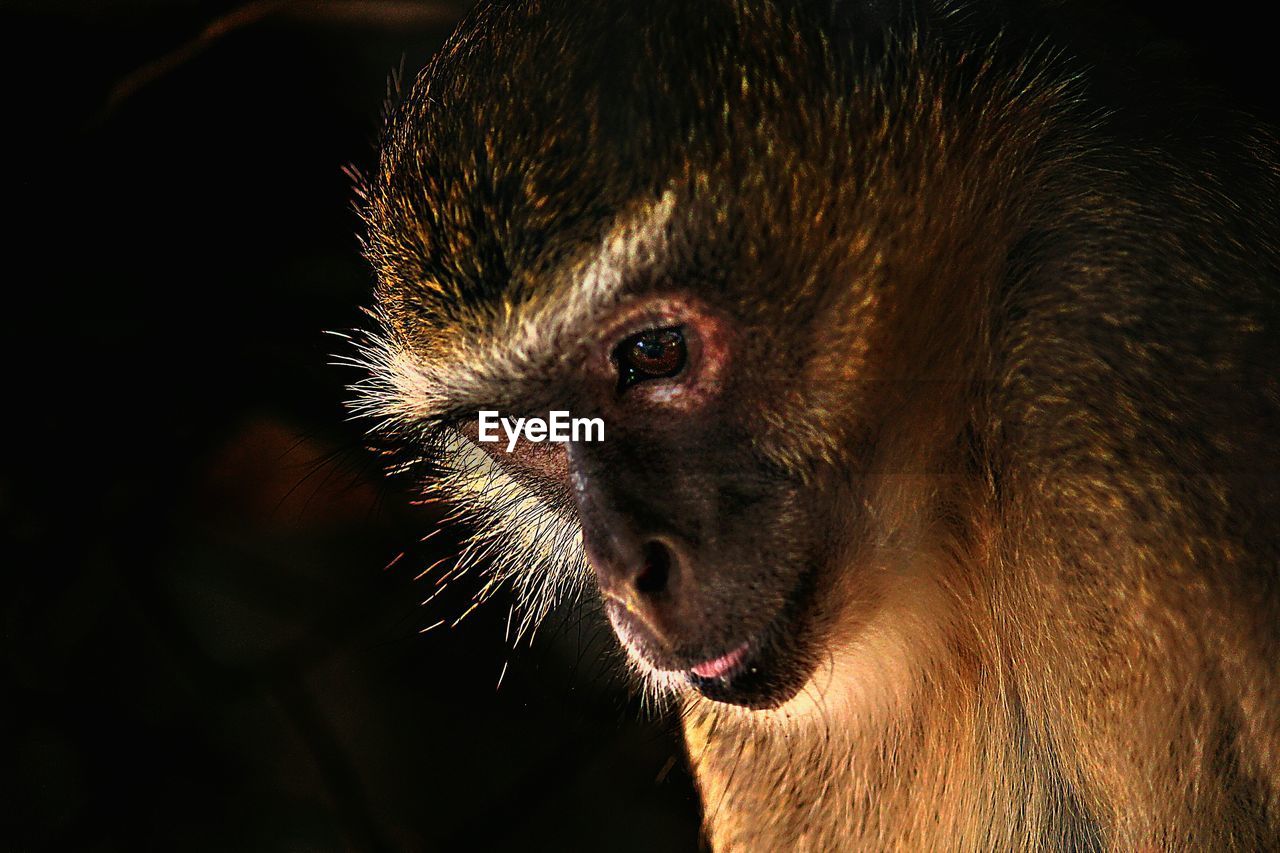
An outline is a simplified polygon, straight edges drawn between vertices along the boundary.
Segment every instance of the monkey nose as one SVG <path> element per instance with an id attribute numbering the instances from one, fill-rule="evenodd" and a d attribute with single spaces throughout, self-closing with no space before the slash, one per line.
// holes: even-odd
<path id="1" fill-rule="evenodd" d="M 683 562 L 675 545 L 660 538 L 649 538 L 627 553 L 599 557 L 592 555 L 591 559 L 602 593 L 617 602 L 661 639 L 667 639 L 674 626 L 673 622 L 682 608 L 680 598 L 683 573 Z"/>
<path id="2" fill-rule="evenodd" d="M 640 551 L 640 567 L 631 582 L 638 594 L 644 596 L 657 596 L 667 592 L 672 582 L 672 573 L 675 567 L 675 556 L 672 550 L 659 540 L 650 540 L 643 545 Z"/>

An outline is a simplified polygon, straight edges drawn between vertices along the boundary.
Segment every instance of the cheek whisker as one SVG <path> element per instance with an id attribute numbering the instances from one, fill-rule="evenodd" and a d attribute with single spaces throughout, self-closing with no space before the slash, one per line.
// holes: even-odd
<path id="1" fill-rule="evenodd" d="M 419 581 L 442 564 L 451 558 L 451 555 L 438 559 L 413 578 L 414 581 Z"/>

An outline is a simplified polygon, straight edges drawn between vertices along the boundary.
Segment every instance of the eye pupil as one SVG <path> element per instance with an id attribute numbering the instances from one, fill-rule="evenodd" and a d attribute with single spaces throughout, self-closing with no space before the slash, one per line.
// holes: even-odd
<path id="1" fill-rule="evenodd" d="M 625 388 L 643 381 L 674 376 L 683 369 L 687 355 L 683 334 L 679 328 L 646 330 L 625 340 L 615 350 L 615 357 L 620 373 L 620 388 Z"/>

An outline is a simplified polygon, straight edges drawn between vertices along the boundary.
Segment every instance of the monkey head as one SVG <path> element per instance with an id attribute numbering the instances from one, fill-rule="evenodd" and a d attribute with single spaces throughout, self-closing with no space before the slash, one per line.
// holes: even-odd
<path id="1" fill-rule="evenodd" d="M 593 584 L 629 657 L 653 688 L 759 710 L 789 707 L 822 690 L 822 673 L 871 655 L 887 666 L 895 629 L 944 636 L 940 590 L 961 583 L 938 569 L 969 533 L 946 510 L 957 489 L 967 489 L 966 384 L 978 366 L 982 324 L 970 320 L 1006 250 L 1003 226 L 1015 215 L 989 183 L 973 180 L 972 164 L 997 158 L 1015 173 L 1029 133 L 1000 143 L 999 122 L 1032 109 L 1014 88 L 988 87 L 981 103 L 961 97 L 982 59 L 887 39 L 874 4 L 584 3 L 544 1 L 481 5 L 416 80 L 389 118 L 377 171 L 364 190 L 368 256 L 376 270 L 379 331 L 362 350 L 370 372 L 357 405 L 380 420 L 381 428 L 439 465 L 434 483 L 474 518 L 478 539 L 470 551 L 492 558 L 493 583 L 512 582 L 531 625 L 561 597 Z M 516 418 L 562 410 L 604 422 L 603 441 L 477 442 L 481 410 Z M 1010 151 L 968 149 L 969 139 L 996 140 Z M 859 39 L 861 51 L 832 48 L 835 40 Z M 979 121 L 993 126 L 986 134 L 962 132 Z"/>

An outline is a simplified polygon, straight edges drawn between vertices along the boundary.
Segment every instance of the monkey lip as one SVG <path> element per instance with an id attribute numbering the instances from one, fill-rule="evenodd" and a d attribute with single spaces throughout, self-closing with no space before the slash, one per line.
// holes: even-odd
<path id="1" fill-rule="evenodd" d="M 617 635 L 632 657 L 652 670 L 678 676 L 694 691 L 708 700 L 755 710 L 771 709 L 782 705 L 800 691 L 812 672 L 812 647 L 810 615 L 815 590 L 816 572 L 811 571 L 802 576 L 784 600 L 788 603 L 761 629 L 754 631 L 727 652 L 716 654 L 724 646 L 701 649 L 693 654 L 657 643 L 649 630 L 613 599 L 606 596 L 606 610 Z"/>
<path id="2" fill-rule="evenodd" d="M 693 690 L 710 700 L 755 710 L 765 710 L 779 707 L 800 691 L 812 672 L 812 645 L 810 615 L 816 588 L 816 572 L 810 571 L 801 577 L 786 598 L 787 603 L 762 630 L 753 633 L 749 639 L 723 655 L 701 662 L 685 671 L 685 680 Z"/>
<path id="3" fill-rule="evenodd" d="M 778 630 L 782 625 L 776 625 L 760 636 L 739 646 L 729 653 L 699 664 L 685 671 L 685 678 L 689 686 L 704 697 L 719 702 L 758 710 L 777 707 L 800 689 L 808 673 L 786 634 Z"/>
<path id="4" fill-rule="evenodd" d="M 748 643 L 743 644 L 726 654 L 691 667 L 690 672 L 699 678 L 705 679 L 724 678 L 731 674 L 743 661 L 747 657 Z"/>

